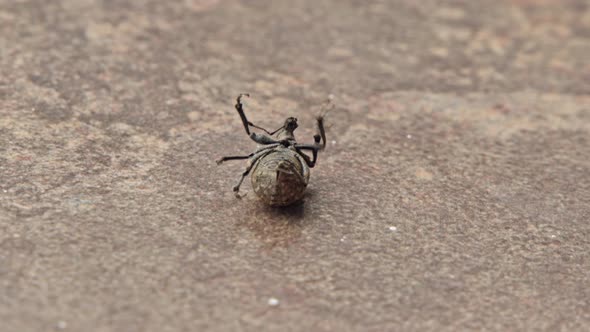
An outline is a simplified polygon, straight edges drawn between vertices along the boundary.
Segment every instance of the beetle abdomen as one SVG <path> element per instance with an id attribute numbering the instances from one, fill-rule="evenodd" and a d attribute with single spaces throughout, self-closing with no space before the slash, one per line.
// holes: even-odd
<path id="1" fill-rule="evenodd" d="M 254 191 L 259 197 L 269 205 L 278 206 L 283 206 L 291 204 L 301 199 L 303 196 L 308 182 L 309 172 L 304 170 L 304 165 L 293 150 L 281 147 L 261 158 L 256 164 L 251 176 L 251 180 Z"/>

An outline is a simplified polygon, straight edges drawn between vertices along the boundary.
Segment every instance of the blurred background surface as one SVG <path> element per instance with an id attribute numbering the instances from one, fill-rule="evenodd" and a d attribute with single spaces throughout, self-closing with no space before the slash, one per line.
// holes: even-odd
<path id="1" fill-rule="evenodd" d="M 221 0 L 149 1 L 1 1 L 0 6 L 0 331 L 367 331 L 548 330 L 587 331 L 590 327 L 590 9 L 588 1 L 515 0 L 511 1 L 245 1 Z M 320 155 L 304 203 L 284 210 L 267 209 L 251 194 L 239 202 L 230 191 L 245 166 L 242 162 L 213 163 L 222 155 L 246 154 L 254 150 L 233 107 L 235 96 L 247 91 L 246 112 L 253 122 L 274 129 L 288 116 L 299 117 L 298 140 L 311 142 L 318 106 L 331 93 L 338 108 L 328 115 L 328 148 Z"/>

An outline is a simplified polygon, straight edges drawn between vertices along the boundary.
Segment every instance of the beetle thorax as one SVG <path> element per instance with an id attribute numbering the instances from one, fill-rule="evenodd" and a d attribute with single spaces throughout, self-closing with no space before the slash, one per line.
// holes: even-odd
<path id="1" fill-rule="evenodd" d="M 286 119 L 284 124 L 282 128 L 277 132 L 276 136 L 278 140 L 284 140 L 295 141 L 294 131 L 295 131 L 298 126 L 297 122 L 297 118 L 291 117 L 290 117 Z"/>
<path id="2" fill-rule="evenodd" d="M 276 134 L 277 140 L 290 140 L 295 141 L 295 137 L 293 131 L 294 130 L 282 129 Z"/>

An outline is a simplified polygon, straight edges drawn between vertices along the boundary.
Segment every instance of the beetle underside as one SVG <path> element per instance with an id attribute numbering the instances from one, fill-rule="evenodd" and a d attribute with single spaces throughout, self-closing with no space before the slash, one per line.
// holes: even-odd
<path id="1" fill-rule="evenodd" d="M 271 153 L 261 158 L 254 167 L 251 176 L 251 182 L 255 193 L 266 203 L 272 206 L 284 206 L 289 205 L 300 200 L 303 196 L 309 180 L 309 169 L 295 151 L 284 147 L 278 147 Z"/>

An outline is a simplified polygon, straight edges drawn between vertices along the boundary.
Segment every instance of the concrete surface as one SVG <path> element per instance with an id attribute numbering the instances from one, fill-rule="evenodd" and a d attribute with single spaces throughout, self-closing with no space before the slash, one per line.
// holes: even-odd
<path id="1" fill-rule="evenodd" d="M 183 1 L 1 0 L 0 9 L 0 330 L 10 332 L 43 331 L 511 331 L 589 331 L 590 327 L 590 5 L 588 1 L 519 0 L 505 1 L 411 1 L 309 0 L 281 1 L 187 0 Z M 273 128 L 292 114 L 300 119 L 299 139 L 312 141 L 313 118 L 320 102 L 332 93 L 339 107 L 328 116 L 330 144 L 314 170 L 304 204 L 277 211 L 261 205 L 252 194 L 237 202 L 230 191 L 245 163 L 233 162 L 218 167 L 213 161 L 221 155 L 250 152 L 255 146 L 246 138 L 233 105 L 235 95 L 250 91 L 246 106 L 252 121 Z"/>

